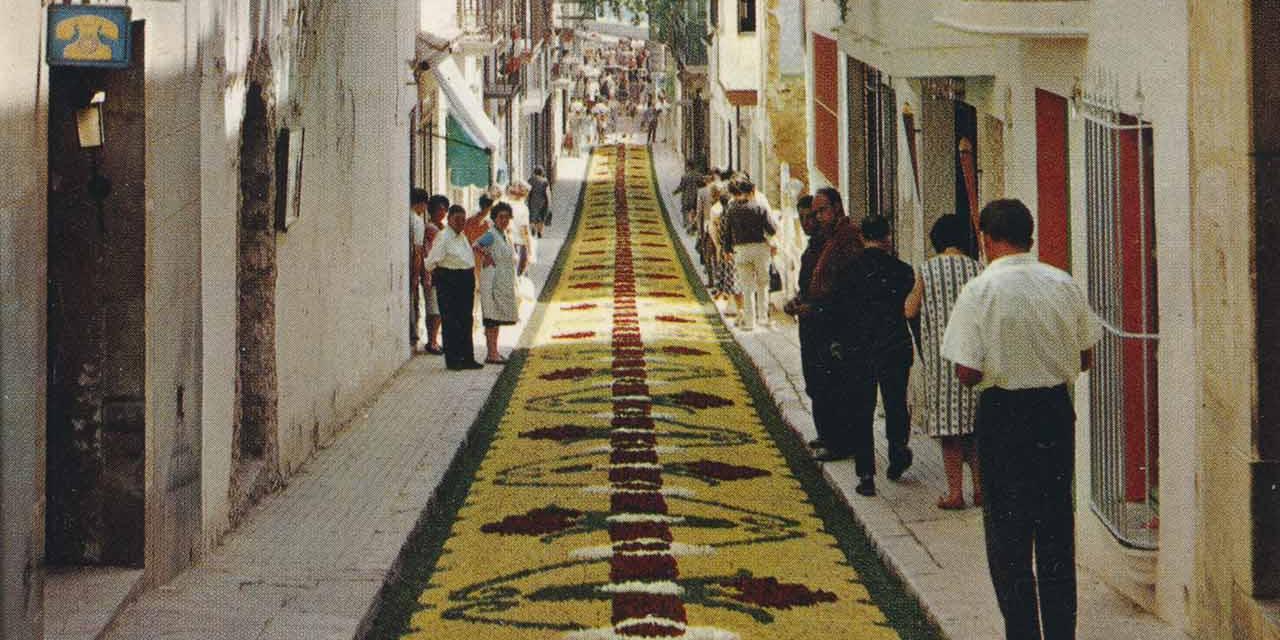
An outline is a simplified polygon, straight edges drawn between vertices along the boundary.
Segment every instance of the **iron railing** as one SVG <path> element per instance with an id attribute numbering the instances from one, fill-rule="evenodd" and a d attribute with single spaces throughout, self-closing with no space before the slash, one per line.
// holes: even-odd
<path id="1" fill-rule="evenodd" d="M 1119 110 L 1115 81 L 1102 79 L 1099 91 L 1075 98 L 1075 105 L 1085 121 L 1086 201 L 1088 232 L 1088 291 L 1090 304 L 1103 324 L 1103 337 L 1095 349 L 1095 365 L 1090 377 L 1091 509 L 1123 545 L 1152 550 L 1158 546 L 1158 410 L 1156 404 L 1156 353 L 1159 337 L 1157 327 L 1151 171 L 1151 124 Z"/>

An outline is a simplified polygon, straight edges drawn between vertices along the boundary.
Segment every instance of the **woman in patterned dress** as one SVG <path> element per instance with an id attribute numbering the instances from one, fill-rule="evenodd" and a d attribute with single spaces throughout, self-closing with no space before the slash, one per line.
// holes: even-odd
<path id="1" fill-rule="evenodd" d="M 729 231 L 723 215 L 728 209 L 730 193 L 726 186 L 720 189 L 709 211 L 710 234 L 715 246 L 713 252 L 713 265 L 711 269 L 711 279 L 718 298 L 725 299 L 732 297 L 736 304 L 733 311 L 726 311 L 726 315 L 735 315 L 742 305 L 742 295 L 736 284 L 734 262 L 723 252 Z"/>
<path id="2" fill-rule="evenodd" d="M 925 434 L 940 439 L 949 494 L 939 498 L 937 506 L 942 509 L 963 509 L 963 464 L 968 462 L 974 486 L 973 505 L 982 505 L 976 444 L 972 434 L 978 394 L 960 383 L 951 364 L 940 356 L 942 340 L 955 300 L 964 284 L 979 273 L 981 266 L 966 254 L 964 249 L 969 243 L 969 223 L 964 217 L 952 214 L 940 217 L 930 231 L 931 242 L 938 255 L 927 261 L 917 272 L 916 283 L 904 306 L 907 318 L 920 317 L 921 349 L 926 395 Z"/>
<path id="3" fill-rule="evenodd" d="M 498 338 L 500 327 L 515 324 L 518 320 L 518 303 L 516 293 L 516 256 L 509 230 L 513 216 L 510 203 L 500 201 L 493 209 L 494 226 L 476 241 L 474 246 L 481 252 L 483 266 L 479 283 L 482 317 L 487 349 L 486 364 L 503 364 L 507 361 L 498 352 Z"/>

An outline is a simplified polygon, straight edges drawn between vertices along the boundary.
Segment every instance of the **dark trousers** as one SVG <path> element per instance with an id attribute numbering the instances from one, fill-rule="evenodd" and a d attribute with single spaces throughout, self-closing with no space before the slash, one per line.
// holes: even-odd
<path id="1" fill-rule="evenodd" d="M 1077 599 L 1074 541 L 1073 470 L 1075 413 L 1066 386 L 1020 390 L 986 389 L 980 396 L 976 419 L 982 486 L 988 563 L 996 596 L 1005 621 L 1007 640 L 1041 639 L 1041 621 L 1045 640 L 1073 639 L 1075 635 Z"/>
<path id="2" fill-rule="evenodd" d="M 838 454 L 848 454 L 852 449 L 850 434 L 850 406 L 847 395 L 845 369 L 842 363 L 834 358 L 830 349 L 832 337 L 811 320 L 801 319 L 799 332 L 801 348 L 802 368 L 807 394 L 811 399 L 812 415 L 817 434 L 828 451 Z"/>
<path id="3" fill-rule="evenodd" d="M 475 278 L 473 269 L 449 269 L 440 267 L 433 270 L 433 286 L 437 287 L 437 298 L 441 314 L 441 329 L 446 366 L 456 366 L 474 361 L 472 338 L 474 303 Z"/>
<path id="4" fill-rule="evenodd" d="M 886 429 L 890 461 L 897 461 L 908 446 L 910 433 L 910 421 L 907 403 L 907 389 L 912 357 L 909 345 L 907 349 L 895 349 L 892 353 L 874 354 L 859 362 L 851 363 L 848 377 L 848 400 L 852 419 L 850 437 L 858 477 L 874 476 L 876 469 L 874 442 L 874 421 L 878 389 L 885 405 Z"/>

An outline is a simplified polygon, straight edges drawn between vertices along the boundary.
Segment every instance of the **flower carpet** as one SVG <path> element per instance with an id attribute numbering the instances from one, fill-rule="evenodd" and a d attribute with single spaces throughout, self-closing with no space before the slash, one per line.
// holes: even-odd
<path id="1" fill-rule="evenodd" d="M 460 489 L 459 510 L 436 528 L 438 549 L 419 586 L 401 634 L 421 640 L 533 638 L 576 640 L 679 637 L 700 639 L 845 637 L 867 640 L 933 636 L 903 634 L 885 613 L 884 576 L 871 588 L 859 567 L 875 564 L 870 549 L 853 559 L 843 533 L 822 518 L 793 465 L 810 463 L 780 449 L 781 431 L 768 429 L 758 381 L 732 357 L 732 339 L 690 279 L 673 242 L 657 193 L 647 148 L 611 145 L 595 149 L 575 224 L 523 355 L 503 399 L 490 408 L 492 443 L 478 454 L 475 472 Z"/>

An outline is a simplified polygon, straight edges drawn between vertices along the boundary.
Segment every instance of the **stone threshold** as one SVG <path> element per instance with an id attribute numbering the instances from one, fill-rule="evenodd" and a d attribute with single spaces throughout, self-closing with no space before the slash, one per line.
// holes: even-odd
<path id="1" fill-rule="evenodd" d="M 73 566 L 69 567 L 49 567 L 46 572 L 44 590 L 44 639 L 49 640 L 95 640 L 100 637 L 118 613 L 137 596 L 141 588 L 143 569 L 116 567 Z"/>

